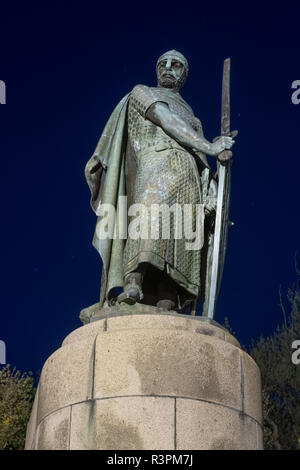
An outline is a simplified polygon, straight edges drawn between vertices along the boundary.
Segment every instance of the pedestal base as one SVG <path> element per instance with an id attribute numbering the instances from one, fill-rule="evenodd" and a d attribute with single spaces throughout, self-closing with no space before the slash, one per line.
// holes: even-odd
<path id="1" fill-rule="evenodd" d="M 137 449 L 164 450 L 225 449 L 262 449 L 261 385 L 259 369 L 251 357 L 241 350 L 235 338 L 222 328 L 206 322 L 202 318 L 181 315 L 142 305 L 130 307 L 114 307 L 103 309 L 97 320 L 74 331 L 64 340 L 62 347 L 49 357 L 43 368 L 27 432 L 26 449 L 110 449 L 114 450 Z"/>

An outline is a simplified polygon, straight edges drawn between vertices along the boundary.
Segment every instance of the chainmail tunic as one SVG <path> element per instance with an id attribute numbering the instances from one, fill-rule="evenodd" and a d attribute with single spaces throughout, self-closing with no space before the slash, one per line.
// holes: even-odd
<path id="1" fill-rule="evenodd" d="M 134 204 L 142 204 L 148 209 L 148 239 L 133 239 L 128 236 L 124 254 L 124 271 L 125 275 L 136 270 L 139 264 L 145 262 L 149 263 L 161 270 L 165 270 L 179 285 L 195 296 L 199 295 L 200 283 L 201 248 L 194 250 L 186 250 L 186 242 L 192 242 L 191 238 L 185 239 L 183 220 L 170 216 L 170 239 L 163 239 L 161 230 L 162 218 L 161 213 L 151 213 L 151 204 L 165 204 L 170 207 L 178 203 L 183 210 L 184 204 L 191 204 L 192 212 L 185 221 L 186 229 L 188 220 L 190 230 L 196 231 L 196 204 L 203 204 L 201 177 L 193 155 L 168 135 L 159 127 L 146 118 L 146 112 L 154 102 L 165 102 L 169 107 L 170 111 L 177 114 L 190 124 L 199 134 L 203 135 L 201 123 L 194 115 L 192 110 L 184 101 L 179 94 L 166 89 L 154 88 L 138 85 L 133 90 L 130 96 L 128 108 L 128 150 L 135 163 L 135 178 L 130 202 Z M 159 227 L 160 233 L 158 239 L 151 239 L 150 226 Z M 182 238 L 175 239 L 175 226 L 181 226 L 182 232 Z M 147 230 L 144 223 L 142 229 Z"/>

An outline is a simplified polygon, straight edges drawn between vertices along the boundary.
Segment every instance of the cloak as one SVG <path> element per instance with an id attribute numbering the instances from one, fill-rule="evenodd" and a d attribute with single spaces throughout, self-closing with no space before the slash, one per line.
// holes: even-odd
<path id="1" fill-rule="evenodd" d="M 126 119 L 129 93 L 118 104 L 111 115 L 97 144 L 95 151 L 85 167 L 85 176 L 91 192 L 91 206 L 96 215 L 99 215 L 99 209 L 101 204 L 111 204 L 116 209 L 116 221 L 118 218 L 118 197 L 126 195 L 125 178 L 125 159 L 127 139 Z M 124 283 L 123 277 L 123 253 L 125 244 L 125 240 L 117 238 L 99 238 L 97 232 L 97 227 L 102 217 L 98 216 L 96 227 L 92 243 L 100 255 L 102 260 L 102 272 L 100 298 L 99 306 L 102 307 L 106 299 L 109 299 L 109 294 L 114 287 L 122 287 Z"/>

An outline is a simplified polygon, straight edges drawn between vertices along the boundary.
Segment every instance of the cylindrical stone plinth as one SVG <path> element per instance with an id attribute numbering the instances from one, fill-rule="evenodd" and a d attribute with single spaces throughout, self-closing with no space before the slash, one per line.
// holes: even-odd
<path id="1" fill-rule="evenodd" d="M 121 450 L 130 449 L 171 450 L 220 449 L 262 449 L 262 429 L 260 372 L 254 360 L 242 350 L 235 338 L 222 328 L 206 322 L 200 318 L 165 312 L 154 307 L 138 305 L 133 307 L 126 307 L 128 313 L 119 307 L 103 309 L 101 318 L 74 331 L 64 340 L 62 347 L 52 354 L 44 365 L 27 431 L 26 449 L 106 449 Z"/>

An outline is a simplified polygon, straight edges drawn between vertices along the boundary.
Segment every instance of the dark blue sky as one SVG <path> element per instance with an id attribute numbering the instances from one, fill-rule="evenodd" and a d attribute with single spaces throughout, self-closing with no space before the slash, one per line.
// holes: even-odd
<path id="1" fill-rule="evenodd" d="M 1 131 L 0 147 L 1 161 L 1 235 L 2 261 L 0 338 L 7 344 L 7 361 L 22 370 L 39 371 L 48 356 L 57 348 L 68 333 L 81 325 L 78 316 L 80 310 L 98 300 L 101 261 L 91 244 L 96 219 L 89 205 L 89 191 L 84 178 L 84 168 L 111 112 L 120 99 L 138 83 L 155 86 L 155 63 L 158 56 L 172 47 L 185 54 L 190 63 L 190 75 L 182 94 L 202 122 L 206 137 L 211 140 L 220 133 L 220 110 L 222 61 L 230 55 L 232 61 L 232 129 L 239 129 L 239 135 L 234 150 L 231 216 L 236 225 L 231 229 L 223 283 L 216 319 L 220 324 L 227 315 L 240 341 L 247 345 L 252 338 L 271 333 L 282 320 L 278 292 L 280 284 L 285 292 L 295 279 L 294 254 L 300 247 L 299 192 L 300 155 L 299 146 L 300 107 L 291 102 L 291 83 L 300 78 L 299 43 L 299 8 L 259 9 L 223 12 L 214 4 L 192 2 L 168 5 L 160 3 L 111 3 L 105 6 L 99 2 L 52 2 L 51 5 L 15 2 L 1 7 L 1 52 L 0 77 L 7 85 L 7 104 L 0 107 Z"/>

